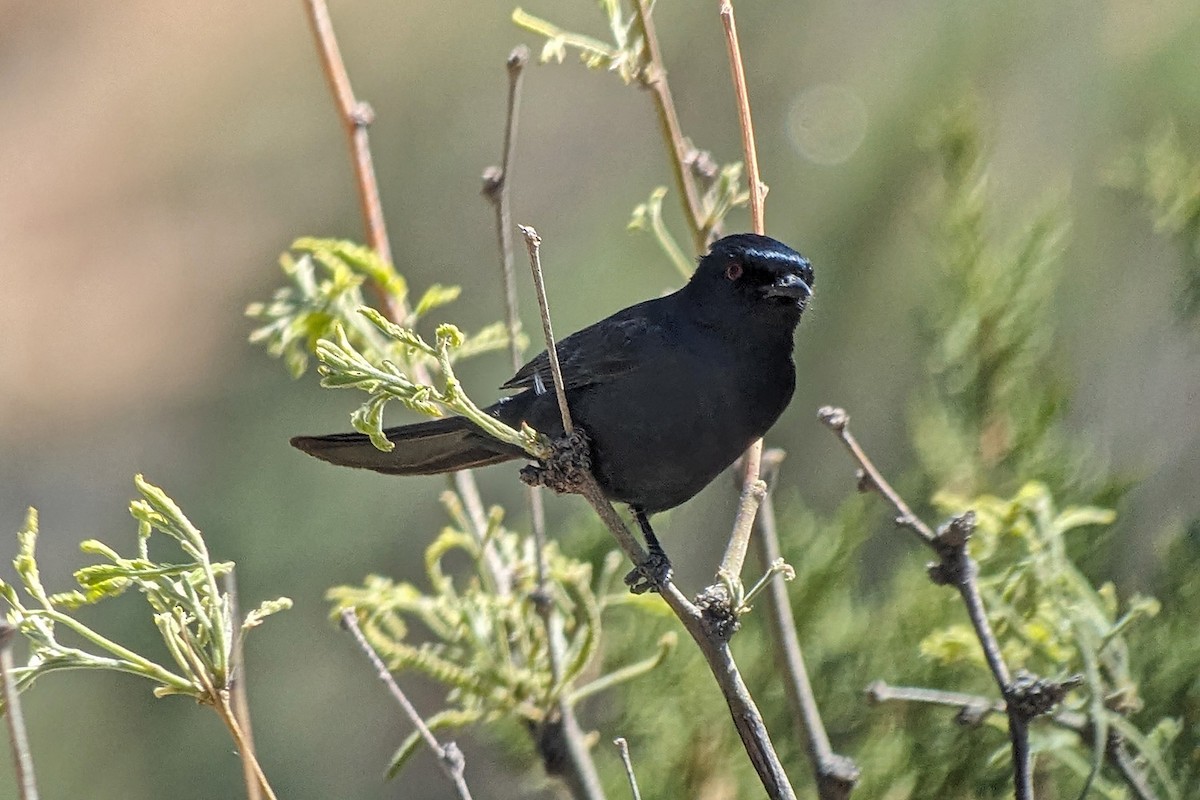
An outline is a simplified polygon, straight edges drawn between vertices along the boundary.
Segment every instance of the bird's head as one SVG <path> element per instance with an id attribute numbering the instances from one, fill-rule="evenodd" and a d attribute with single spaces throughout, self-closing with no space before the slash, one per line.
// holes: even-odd
<path id="1" fill-rule="evenodd" d="M 746 313 L 766 319 L 778 319 L 781 324 L 796 325 L 811 296 L 814 278 L 810 262 L 793 249 L 770 237 L 747 233 L 726 236 L 712 244 L 708 253 L 702 258 L 685 291 L 706 316 L 734 320 Z"/>

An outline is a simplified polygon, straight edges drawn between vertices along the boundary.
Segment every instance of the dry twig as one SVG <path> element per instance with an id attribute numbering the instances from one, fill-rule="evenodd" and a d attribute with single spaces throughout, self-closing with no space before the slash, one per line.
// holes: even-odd
<path id="1" fill-rule="evenodd" d="M 471 800 L 471 795 L 464 776 L 465 762 L 460 749 L 451 741 L 442 746 L 407 697 L 393 679 L 386 665 L 367 640 L 360 629 L 354 608 L 346 608 L 341 613 L 342 623 L 353 636 L 361 650 L 366 654 L 376 671 L 378 677 L 385 685 L 390 693 L 419 732 L 429 749 L 435 754 L 444 773 L 451 782 L 461 800 Z"/>
<path id="2" fill-rule="evenodd" d="M 928 567 L 931 580 L 942 585 L 951 585 L 959 592 L 994 679 L 1005 701 L 1012 754 L 1016 800 L 1033 800 L 1032 756 L 1029 745 L 1028 726 L 1033 718 L 1051 712 L 1073 682 L 1056 683 L 1022 672 L 1013 676 L 1004 660 L 999 643 L 989 622 L 977 584 L 978 566 L 968 553 L 967 543 L 975 525 L 974 513 L 969 511 L 949 521 L 936 532 L 918 518 L 872 463 L 848 428 L 849 416 L 843 409 L 826 406 L 819 410 L 818 415 L 822 422 L 834 432 L 860 466 L 859 481 L 860 490 L 877 492 L 891 503 L 898 513 L 895 524 L 913 531 L 940 559 Z"/>
<path id="3" fill-rule="evenodd" d="M 787 677 L 784 686 L 796 728 L 804 733 L 808 746 L 808 755 L 816 780 L 820 800 L 844 800 L 850 796 L 860 776 L 860 771 L 851 758 L 834 753 L 822 720 L 805 665 L 785 581 L 778 575 L 770 579 L 768 598 L 769 615 L 774 629 L 773 641 L 780 670 Z M 757 515 L 759 557 L 764 569 L 782 558 L 770 485 L 774 480 L 784 456 L 783 451 L 773 448 L 763 453 L 763 473 L 769 485 Z"/>

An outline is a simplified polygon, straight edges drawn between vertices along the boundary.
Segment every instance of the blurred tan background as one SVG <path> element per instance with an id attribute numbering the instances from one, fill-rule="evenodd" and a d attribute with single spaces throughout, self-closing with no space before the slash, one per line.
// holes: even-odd
<path id="1" fill-rule="evenodd" d="M 449 797 L 429 758 L 419 757 L 400 785 L 381 782 L 382 765 L 407 730 L 344 635 L 326 621 L 325 587 L 373 572 L 415 576 L 425 540 L 441 523 L 438 479 L 403 481 L 327 468 L 288 449 L 289 435 L 345 429 L 356 397 L 318 391 L 311 375 L 297 382 L 246 340 L 245 306 L 281 284 L 276 257 L 298 235 L 362 237 L 349 160 L 300 2 L 101 3 L 0 1 L 0 558 L 7 567 L 26 505 L 42 511 L 41 564 L 51 588 L 66 589 L 83 537 L 131 550 L 134 528 L 125 511 L 137 471 L 166 489 L 205 532 L 216 557 L 236 560 L 245 604 L 285 593 L 297 604 L 250 637 L 251 692 L 261 757 L 280 796 L 291 798 Z M 1122 510 L 1119 579 L 1135 587 L 1166 537 L 1200 512 L 1200 334 L 1173 314 L 1181 256 L 1130 199 L 1102 185 L 1104 167 L 1160 121 L 1173 117 L 1193 140 L 1200 120 L 1200 8 L 1188 0 L 963 3 L 937 1 L 737 2 L 768 196 L 768 231 L 805 252 L 817 267 L 817 299 L 799 338 L 800 389 L 770 441 L 788 449 L 786 488 L 820 510 L 832 508 L 850 487 L 847 464 L 813 418 L 821 403 L 845 404 L 885 470 L 903 470 L 910 392 L 923 370 L 917 328 L 933 272 L 924 256 L 930 160 L 916 145 L 929 114 L 973 91 L 995 154 L 994 188 L 1005 221 L 1057 193 L 1073 211 L 1073 239 L 1059 296 L 1058 357 L 1074 387 L 1072 427 L 1103 464 L 1140 482 Z M 541 44 L 509 23 L 510 2 L 333 2 L 334 21 L 357 94 L 378 112 L 371 138 L 397 263 L 415 288 L 437 281 L 466 287 L 450 319 L 472 329 L 501 315 L 490 207 L 479 197 L 481 171 L 500 157 L 507 52 L 517 43 Z M 631 208 L 670 179 L 649 98 L 573 61 L 528 70 L 513 187 L 515 217 L 541 231 L 557 330 L 566 333 L 678 282 L 648 236 L 624 230 Z M 156 701 L 131 677 L 53 675 L 25 696 L 43 796 L 223 798 L 240 793 L 239 765 L 217 720 L 181 700 Z M 656 18 L 685 133 L 724 162 L 741 158 L 716 4 L 659 0 Z M 721 482 L 663 523 L 688 587 L 709 571 L 732 498 Z M 468 742 L 468 777 L 494 773 L 478 797 L 528 796 L 541 784 L 488 743 Z M 141 648 L 155 648 L 155 636 L 133 596 L 86 618 Z M 530 0 L 525 10 L 603 36 L 594 3 Z M 481 401 L 507 376 L 501 356 L 474 362 L 464 376 Z M 489 500 L 519 508 L 514 470 L 498 467 L 481 478 Z M 553 521 L 586 518 L 581 502 L 550 500 Z M 7 763 L 0 768 L 0 799 L 13 791 Z M 361 514 L 350 520 L 331 507 L 350 502 Z M 535 322 L 528 286 L 522 287 L 526 321 Z"/>

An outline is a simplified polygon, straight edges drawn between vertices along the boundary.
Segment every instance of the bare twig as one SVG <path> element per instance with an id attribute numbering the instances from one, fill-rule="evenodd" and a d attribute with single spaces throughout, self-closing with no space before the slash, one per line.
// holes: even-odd
<path id="1" fill-rule="evenodd" d="M 483 176 L 483 194 L 492 203 L 496 216 L 496 227 L 505 301 L 506 321 L 509 337 L 509 350 L 514 372 L 522 366 L 522 356 L 518 340 L 520 326 L 517 308 L 517 286 L 515 278 L 510 199 L 511 167 L 515 147 L 517 123 L 519 116 L 520 92 L 524 70 L 529 58 L 528 48 L 520 45 L 510 53 L 506 63 L 509 79 L 506 122 L 501 167 L 488 167 Z"/>
<path id="2" fill-rule="evenodd" d="M 340 117 L 349 138 L 360 202 L 365 223 L 368 243 L 385 262 L 392 263 L 392 256 L 369 144 L 368 127 L 374 120 L 374 112 L 368 104 L 355 98 L 333 29 L 326 0 L 306 0 L 309 18 L 319 49 L 322 67 L 334 96 Z M 393 318 L 403 319 L 403 315 L 392 313 Z M 390 297 L 384 300 L 391 306 Z"/>
<path id="3" fill-rule="evenodd" d="M 547 346 L 547 352 L 555 390 L 565 433 L 569 436 L 574 433 L 574 427 L 567 401 L 564 384 L 553 333 L 544 284 L 540 258 L 541 238 L 532 226 L 519 225 L 518 227 L 524 236 L 529 253 L 530 263 L 537 296 L 543 329 Z"/>
<path id="4" fill-rule="evenodd" d="M 738 110 L 740 127 L 745 155 L 746 170 L 749 189 L 752 230 L 759 234 L 765 234 L 764 203 L 768 188 L 761 180 L 757 159 L 754 133 L 743 63 L 731 0 L 722 0 L 719 13 L 724 28 Z"/>
<path id="5" fill-rule="evenodd" d="M 760 179 L 752 120 L 745 77 L 732 6 L 728 0 L 723 0 L 719 11 L 724 29 L 736 99 L 739 123 L 750 190 L 752 230 L 758 234 L 765 234 L 764 210 L 765 188 Z M 759 438 L 749 446 L 742 458 L 744 467 L 741 499 L 727 550 L 721 565 L 721 572 L 730 580 L 737 580 L 741 573 L 758 505 L 752 498 L 761 495 L 759 476 L 763 444 Z"/>
<path id="6" fill-rule="evenodd" d="M 945 524 L 936 533 L 913 513 L 906 503 L 882 476 L 848 430 L 849 416 L 843 409 L 826 406 L 819 410 L 818 415 L 822 422 L 834 432 L 860 467 L 859 489 L 876 491 L 891 503 L 897 512 L 896 523 L 916 533 L 941 559 L 929 567 L 929 576 L 935 583 L 954 586 L 959 592 L 994 679 L 1005 701 L 1013 761 L 1016 800 L 1033 800 L 1032 758 L 1029 746 L 1028 726 L 1031 719 L 1049 712 L 1057 703 L 1068 688 L 1066 682 L 1057 684 L 1022 672 L 1014 678 L 1004 660 L 999 643 L 989 622 L 977 583 L 978 567 L 967 551 L 967 543 L 975 525 L 974 513 L 969 511 Z"/>
<path id="7" fill-rule="evenodd" d="M 769 615 L 775 629 L 773 638 L 779 670 L 787 677 L 784 686 L 796 727 L 804 732 L 808 745 L 808 752 L 821 800 L 843 800 L 849 797 L 860 777 L 860 771 L 852 760 L 833 751 L 807 674 L 785 581 L 779 575 L 770 580 L 768 599 Z M 772 496 L 769 487 L 757 514 L 759 556 L 764 569 L 781 557 L 781 553 Z M 773 483 L 784 455 L 782 450 L 772 449 L 763 453 L 763 473 L 769 485 Z"/>
<path id="8" fill-rule="evenodd" d="M 631 791 L 632 800 L 642 800 L 630 757 L 629 748 L 627 740 L 622 737 L 618 737 L 612 741 L 618 749 L 624 767 Z"/>
<path id="9" fill-rule="evenodd" d="M 898 512 L 895 522 L 898 526 L 906 528 L 916 534 L 927 545 L 931 545 L 936 538 L 933 530 L 914 514 L 905 502 L 885 480 L 848 430 L 848 416 L 842 408 L 824 407 L 817 412 L 821 421 L 833 430 L 860 466 L 859 483 L 860 491 L 874 490 L 880 493 Z"/>
<path id="10" fill-rule="evenodd" d="M 245 732 L 239 723 L 231 702 L 230 693 L 225 690 L 214 691 L 211 686 L 206 688 L 216 711 L 230 732 L 244 764 L 253 774 L 262 792 L 268 800 L 277 800 L 277 796 L 270 785 Z"/>
<path id="11" fill-rule="evenodd" d="M 249 708 L 248 694 L 246 685 L 244 663 L 244 637 L 239 634 L 233 639 L 229 670 L 233 712 L 243 733 L 247 750 L 242 756 L 243 773 L 248 800 L 260 800 L 261 796 L 260 786 L 249 756 L 256 758 Z M 234 571 L 230 571 L 224 577 L 225 591 L 229 605 L 229 617 L 237 623 L 241 619 L 238 604 L 237 584 Z"/>
<path id="12" fill-rule="evenodd" d="M 638 25 L 644 41 L 648 62 L 640 74 L 641 83 L 652 93 L 664 140 L 669 148 L 676 185 L 683 207 L 684 216 L 692 235 L 695 252 L 701 254 L 706 251 L 713 231 L 708 229 L 700 193 L 689 165 L 693 158 L 694 149 L 682 134 L 659 45 L 650 8 L 651 0 L 634 0 Z"/>
<path id="13" fill-rule="evenodd" d="M 483 174 L 483 194 L 494 206 L 510 354 L 513 371 L 519 370 L 522 360 L 519 338 L 520 327 L 514 264 L 510 202 L 511 168 L 515 147 L 522 75 L 529 58 L 528 49 L 521 45 L 511 52 L 506 62 L 509 79 L 506 123 L 501 167 L 489 167 Z M 548 772 L 560 775 L 578 800 L 604 800 L 603 788 L 585 736 L 571 706 L 564 698 L 560 698 L 539 727 L 536 742 Z M 543 498 L 535 487 L 526 486 L 526 499 L 534 537 L 537 577 L 535 605 L 546 630 L 552 685 L 559 686 L 564 658 L 560 616 L 546 594 L 546 536 Z"/>
<path id="14" fill-rule="evenodd" d="M 17 631 L 16 627 L 6 621 L 0 621 L 0 687 L 2 691 L 3 709 L 9 733 L 10 745 L 18 791 L 19 800 L 37 800 L 38 796 L 33 763 L 20 703 L 19 694 L 12 676 L 14 666 L 12 654 L 12 643 Z"/>
<path id="15" fill-rule="evenodd" d="M 390 693 L 416 728 L 428 747 L 437 757 L 440 766 L 462 800 L 470 800 L 471 795 L 464 776 L 465 762 L 462 753 L 455 743 L 449 742 L 442 746 L 407 697 L 393 679 L 385 664 L 364 636 L 358 624 L 356 613 L 352 607 L 342 610 L 341 617 L 343 624 L 352 634 L 361 650 L 365 653 L 375 669 L 378 677 L 385 685 Z"/>

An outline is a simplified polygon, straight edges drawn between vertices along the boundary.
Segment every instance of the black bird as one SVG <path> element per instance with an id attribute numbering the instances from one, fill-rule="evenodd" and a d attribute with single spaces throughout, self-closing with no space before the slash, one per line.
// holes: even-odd
<path id="1" fill-rule="evenodd" d="M 809 260 L 771 237 L 739 233 L 715 241 L 687 284 L 674 293 L 631 306 L 563 339 L 557 346 L 571 417 L 590 437 L 593 474 L 607 497 L 630 505 L 657 562 L 656 577 L 642 573 L 653 586 L 670 568 L 650 527 L 647 515 L 675 507 L 693 497 L 774 424 L 789 402 L 794 389 L 793 335 L 811 294 L 814 278 Z M 453 417 L 386 429 L 387 438 L 397 446 L 390 452 L 381 452 L 361 433 L 294 437 L 292 445 L 329 463 L 401 475 L 438 474 L 528 457 L 522 450 L 489 437 L 463 417 Z M 541 353 L 500 388 L 517 391 L 484 410 L 512 427 L 524 422 L 555 440 L 564 435 L 546 351 Z"/>

